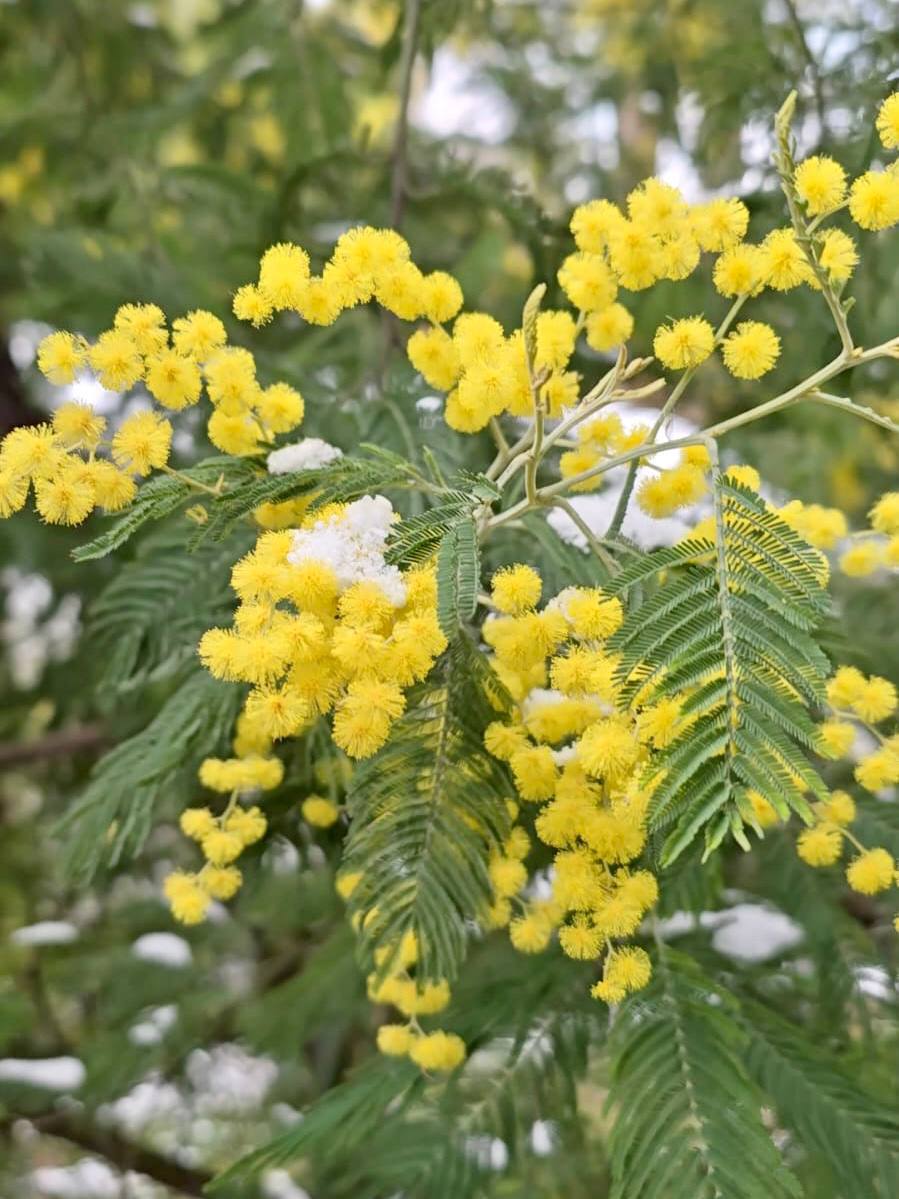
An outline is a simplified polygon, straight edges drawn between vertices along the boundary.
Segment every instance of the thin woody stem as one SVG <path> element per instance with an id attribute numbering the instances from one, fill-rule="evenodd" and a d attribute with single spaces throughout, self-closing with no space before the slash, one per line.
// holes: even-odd
<path id="1" fill-rule="evenodd" d="M 673 389 L 651 429 L 648 441 L 653 443 L 665 422 L 676 406 L 699 367 L 694 367 L 686 370 Z M 611 522 L 606 532 L 607 537 L 615 536 L 620 532 L 635 484 L 638 464 L 635 460 L 629 471 Z M 749 293 L 745 293 L 736 299 L 719 325 L 715 333 L 714 344 L 719 345 L 749 297 Z"/>

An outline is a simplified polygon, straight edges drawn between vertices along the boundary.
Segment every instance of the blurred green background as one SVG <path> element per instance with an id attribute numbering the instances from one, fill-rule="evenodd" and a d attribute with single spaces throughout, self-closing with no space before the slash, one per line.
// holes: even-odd
<path id="1" fill-rule="evenodd" d="M 831 152 L 854 176 L 878 158 L 872 116 L 895 84 L 899 32 L 893 0 L 461 0 L 255 0 L 22 0 L 0 4 L 0 431 L 42 420 L 62 396 L 36 373 L 35 344 L 54 327 L 97 335 L 123 301 L 156 301 L 170 317 L 204 306 L 228 320 L 230 339 L 251 346 L 266 380 L 287 379 L 307 397 L 305 430 L 351 448 L 365 440 L 403 449 L 428 441 L 440 455 L 482 463 L 480 439 L 460 439 L 415 405 L 423 393 L 391 326 L 364 307 L 322 330 L 279 322 L 256 333 L 229 318 L 232 292 L 255 275 L 259 253 L 276 240 L 298 241 L 320 262 L 341 230 L 356 222 L 400 225 L 423 269 L 447 268 L 461 280 L 468 306 L 486 309 L 512 327 L 531 286 L 554 275 L 569 247 L 569 210 L 591 196 L 621 199 L 645 175 L 657 173 L 694 200 L 728 191 L 749 204 L 754 240 L 784 219 L 771 159 L 773 114 L 794 85 L 801 94 L 796 128 L 801 152 Z M 0 1193 L 20 1197 L 197 1194 L 210 1173 L 293 1122 L 303 1104 L 340 1080 L 370 1049 L 373 1021 L 333 883 L 339 836 L 311 832 L 297 820 L 297 804 L 328 768 L 323 747 L 298 747 L 270 838 L 230 915 L 192 931 L 176 930 L 159 898 L 159 879 L 183 851 L 173 817 L 190 793 L 189 747 L 160 787 L 156 825 L 135 861 L 104 865 L 90 880 L 64 867 L 73 834 L 58 819 L 75 804 L 101 751 L 143 728 L 180 688 L 198 685 L 192 655 L 198 633 L 228 608 L 227 572 L 241 545 L 213 546 L 199 579 L 163 594 L 126 629 L 103 625 L 101 598 L 119 563 L 72 564 L 67 551 L 104 528 L 99 518 L 79 530 L 48 529 L 24 513 L 0 527 Z M 896 449 L 879 430 L 801 407 L 727 445 L 784 495 L 839 505 L 857 518 L 896 475 Z M 496 1196 L 604 1195 L 602 1155 L 564 1126 L 540 1133 L 535 1123 L 527 1164 L 497 1171 Z M 766 295 L 759 309 L 785 343 L 770 394 L 831 357 L 836 342 L 825 307 L 811 292 Z M 899 675 L 896 588 L 864 581 L 837 586 L 853 634 L 845 656 Z M 864 238 L 852 320 L 861 345 L 895 334 L 899 238 Z M 682 284 L 632 296 L 636 352 L 647 352 L 658 321 L 715 305 L 706 269 Z M 287 1199 L 376 1192 L 306 1170 L 272 1172 L 240 1194 Z M 690 403 L 710 419 L 741 410 L 749 392 L 710 367 Z M 852 397 L 899 418 L 894 373 L 851 375 Z M 176 456 L 186 463 L 208 452 L 197 411 L 177 417 Z M 129 546 L 128 556 L 164 562 L 171 532 L 163 528 Z M 116 420 L 124 399 L 81 380 L 72 391 Z M 110 650 L 125 641 L 128 670 L 109 670 Z M 44 1078 L 7 1064 L 50 1059 Z M 566 1175 L 559 1146 L 579 1165 Z"/>

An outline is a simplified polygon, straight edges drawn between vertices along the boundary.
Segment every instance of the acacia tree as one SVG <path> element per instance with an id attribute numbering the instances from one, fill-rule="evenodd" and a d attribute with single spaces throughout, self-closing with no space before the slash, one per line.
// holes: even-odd
<path id="1" fill-rule="evenodd" d="M 714 119 L 722 56 L 745 67 L 739 37 L 779 46 L 754 7 L 731 35 L 672 6 L 552 20 L 525 5 L 453 13 L 456 32 L 503 51 L 491 73 L 520 120 L 503 149 L 509 172 L 533 155 L 532 194 L 510 193 L 507 173 L 449 161 L 444 147 L 406 127 L 418 54 L 451 33 L 447 15 L 413 3 L 382 26 L 349 6 L 287 24 L 279 6 L 238 5 L 204 27 L 109 28 L 72 67 L 58 149 L 89 148 L 114 131 L 118 156 L 35 155 L 34 131 L 19 129 L 7 185 L 23 275 L 12 312 L 72 327 L 41 342 L 33 398 L 12 374 L 13 430 L 0 452 L 4 516 L 33 500 L 43 525 L 19 511 L 6 525 L 13 561 L 91 595 L 79 650 L 10 709 L 9 859 L 12 991 L 3 1004 L 8 1115 L 191 1194 L 225 1164 L 221 1194 L 253 1194 L 259 1172 L 287 1164 L 314 1194 L 709 1194 L 890 1194 L 897 1188 L 890 1001 L 896 839 L 892 685 L 880 675 L 897 525 L 889 408 L 863 390 L 888 386 L 897 339 L 875 272 L 894 260 L 888 227 L 897 221 L 896 99 L 874 106 L 837 152 L 831 105 L 855 78 L 810 76 L 807 102 L 836 157 L 794 149 L 791 102 L 779 114 L 772 165 L 782 192 L 692 204 L 663 180 L 634 177 L 672 128 L 683 84 L 706 102 L 699 168 L 728 125 Z M 181 1160 L 170 1127 L 128 1129 L 102 1110 L 150 1072 L 193 1086 L 200 1048 L 238 1040 L 282 1064 L 266 1103 L 218 1112 L 214 1142 Z M 541 44 L 574 80 L 585 78 L 584 28 L 612 43 L 598 95 L 617 98 L 624 163 L 587 172 L 590 199 L 570 213 L 559 195 L 574 163 L 545 151 L 566 114 L 559 88 L 521 86 L 528 47 Z M 714 925 L 739 899 L 792 918 L 786 942 L 733 957 Z M 735 89 L 732 122 L 776 105 L 815 31 L 789 21 L 778 60 L 755 87 Z M 74 1062 L 74 1104 L 52 1102 L 22 1059 Z M 831 493 L 790 456 L 791 437 L 871 522 L 807 502 Z M 633 515 L 687 517 L 676 543 L 650 551 Z M 398 77 L 395 130 L 380 144 L 373 126 L 386 68 Z M 93 379 L 126 400 L 108 418 L 80 402 Z M 164 894 L 183 933 L 159 965 Z M 882 43 L 858 31 L 853 71 L 876 66 Z M 279 1097 L 305 1107 L 304 1120 L 275 1138 Z M 139 35 L 148 75 L 137 85 L 121 54 Z M 322 224 L 349 178 L 340 235 Z M 241 74 L 247 42 L 265 48 L 265 66 Z M 799 498 L 772 494 L 738 451 Z M 634 100 L 648 84 L 664 99 L 658 114 Z M 305 104 L 296 101 L 297 48 L 303 53 Z M 675 408 L 694 418 L 681 436 L 671 432 Z M 828 428 L 858 445 L 838 454 Z M 853 457 L 872 474 L 860 495 Z"/>

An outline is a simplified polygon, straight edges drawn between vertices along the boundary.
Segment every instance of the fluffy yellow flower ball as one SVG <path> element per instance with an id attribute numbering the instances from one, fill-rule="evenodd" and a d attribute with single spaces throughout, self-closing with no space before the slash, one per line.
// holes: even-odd
<path id="1" fill-rule="evenodd" d="M 770 370 L 775 365 L 780 353 L 780 340 L 771 327 L 765 323 L 754 321 L 741 322 L 724 342 L 722 352 L 726 367 L 737 378 L 752 380 L 759 378 Z"/>
<path id="2" fill-rule="evenodd" d="M 329 800 L 318 796 L 310 796 L 302 802 L 301 809 L 303 818 L 306 822 L 314 827 L 323 828 L 331 827 L 338 819 L 340 814 L 339 808 Z"/>
<path id="3" fill-rule="evenodd" d="M 493 577 L 491 587 L 491 598 L 495 606 L 500 612 L 511 615 L 519 615 L 534 608 L 539 600 L 542 588 L 542 582 L 539 574 L 530 566 L 519 564 L 500 569 Z"/>
<path id="4" fill-rule="evenodd" d="M 841 165 L 827 155 L 816 155 L 805 160 L 798 165 L 795 175 L 796 190 L 810 215 L 818 215 L 827 213 L 838 207 L 844 198 L 846 189 L 846 175 Z"/>
<path id="5" fill-rule="evenodd" d="M 842 834 L 837 826 L 825 822 L 801 832 L 797 844 L 797 851 L 800 858 L 810 866 L 820 867 L 833 865 L 839 858 L 842 851 Z"/>
<path id="6" fill-rule="evenodd" d="M 710 356 L 714 347 L 714 331 L 708 321 L 698 316 L 675 321 L 670 325 L 661 326 L 656 332 L 653 344 L 654 353 L 663 365 L 671 369 L 686 369 L 696 367 Z"/>
<path id="7" fill-rule="evenodd" d="M 893 885 L 896 869 L 896 865 L 892 856 L 885 848 L 875 848 L 860 854 L 848 867 L 846 873 L 847 880 L 852 889 L 863 894 L 871 895 L 884 891 Z"/>
<path id="8" fill-rule="evenodd" d="M 438 1031 L 415 1038 L 409 1049 L 409 1057 L 424 1070 L 451 1071 L 464 1061 L 466 1053 L 465 1043 L 459 1035 Z"/>
<path id="9" fill-rule="evenodd" d="M 849 208 L 851 217 L 861 228 L 871 231 L 878 231 L 889 227 L 899 221 L 899 176 L 890 171 L 868 171 L 853 182 L 849 196 Z"/>
<path id="10" fill-rule="evenodd" d="M 882 145 L 887 149 L 899 149 L 899 92 L 895 92 L 886 99 L 881 106 L 876 119 L 876 128 L 881 140 Z"/>

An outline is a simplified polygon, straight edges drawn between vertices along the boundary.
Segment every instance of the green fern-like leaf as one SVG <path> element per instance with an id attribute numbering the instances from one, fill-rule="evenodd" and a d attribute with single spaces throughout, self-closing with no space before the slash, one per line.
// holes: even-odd
<path id="1" fill-rule="evenodd" d="M 893 1111 L 861 1090 L 828 1054 L 805 1038 L 802 1032 L 760 1005 L 744 1005 L 744 1023 L 751 1037 L 746 1056 L 747 1069 L 770 1096 L 780 1118 L 795 1131 L 808 1147 L 824 1156 L 841 1182 L 844 1194 L 889 1199 L 899 1193 L 899 1119 Z"/>
<path id="2" fill-rule="evenodd" d="M 195 783 L 195 773 L 200 760 L 221 748 L 233 725 L 242 697 L 242 688 L 220 683 L 198 668 L 176 689 L 148 726 L 110 751 L 97 763 L 87 787 L 58 826 L 65 840 L 66 870 L 81 881 L 89 881 L 103 862 L 112 865 L 138 852 L 151 828 L 156 807 L 160 802 L 181 796 L 185 798 Z"/>
<path id="3" fill-rule="evenodd" d="M 610 649 L 619 654 L 623 698 L 631 703 L 647 685 L 658 698 L 693 689 L 683 708 L 690 725 L 653 763 L 653 773 L 663 775 L 652 795 L 651 822 L 655 829 L 669 829 L 662 862 L 671 862 L 703 831 L 708 853 L 730 832 L 745 847 L 744 824 L 757 827 L 747 792 L 759 791 L 784 818 L 793 810 L 808 819 L 807 791 L 822 798 L 826 788 L 803 751 L 814 745 L 814 729 L 807 708 L 821 701 L 829 664 L 813 635 L 828 607 L 819 556 L 751 491 L 718 475 L 714 482 L 715 542 L 694 540 L 630 561 L 610 585 L 618 595 L 649 584 L 663 571 L 664 581 L 630 609 L 624 625 L 610 642 Z"/>
<path id="4" fill-rule="evenodd" d="M 209 505 L 210 519 L 196 534 L 197 543 L 207 539 L 220 540 L 226 536 L 237 522 L 250 515 L 255 508 L 264 503 L 278 503 L 315 492 L 313 507 L 320 507 L 326 504 L 350 502 L 366 494 L 413 486 L 421 482 L 421 477 L 414 467 L 397 455 L 363 446 L 372 452 L 365 458 L 345 456 L 324 467 L 275 475 L 255 473 L 240 485 L 231 489 Z"/>
<path id="5" fill-rule="evenodd" d="M 505 802 L 513 793 L 504 769 L 483 749 L 484 725 L 496 715 L 480 676 L 477 651 L 461 632 L 398 722 L 385 748 L 355 772 L 349 799 L 352 820 L 344 857 L 344 869 L 364 872 L 351 898 L 352 911 L 369 914 L 360 932 L 361 953 L 369 962 L 376 947 L 394 945 L 407 930 L 415 931 L 420 945 L 418 974 L 426 980 L 453 976 L 465 953 L 466 923 L 482 912 L 491 897 L 486 863 L 491 849 L 507 834 L 509 819 Z"/>
<path id="6" fill-rule="evenodd" d="M 480 561 L 476 527 L 472 516 L 467 513 L 456 520 L 444 534 L 440 542 L 437 558 L 437 609 L 441 629 L 448 638 L 454 637 L 458 629 L 472 618 L 476 610 L 480 580 Z"/>
<path id="7" fill-rule="evenodd" d="M 614 1067 L 611 1101 L 615 1111 L 610 1144 L 613 1175 L 612 1199 L 781 1199 L 802 1194 L 797 1182 L 784 1165 L 760 1117 L 763 1098 L 747 1074 L 742 1059 L 748 1040 L 730 1003 L 690 959 L 666 947 L 660 947 L 650 988 L 629 1000 L 612 1030 Z"/>
<path id="8" fill-rule="evenodd" d="M 241 1158 L 219 1176 L 209 1188 L 214 1192 L 237 1181 L 257 1176 L 261 1171 L 279 1166 L 303 1156 L 314 1155 L 324 1160 L 351 1158 L 375 1131 L 389 1105 L 399 1102 L 408 1093 L 420 1088 L 421 1076 L 412 1062 L 388 1058 L 375 1058 L 367 1062 L 348 1079 L 329 1090 L 305 1112 L 301 1122 L 259 1149 Z"/>
<path id="9" fill-rule="evenodd" d="M 127 542 L 147 522 L 160 520 L 172 514 L 190 500 L 196 500 L 198 492 L 190 486 L 189 479 L 211 487 L 220 483 L 237 489 L 251 476 L 252 468 L 248 461 L 225 456 L 213 456 L 182 472 L 180 476 L 158 475 L 142 486 L 133 502 L 123 515 L 116 518 L 111 528 L 93 540 L 72 550 L 72 558 L 78 562 L 104 557 Z"/>
<path id="10" fill-rule="evenodd" d="M 92 603 L 87 613 L 87 633 L 93 658 L 103 664 L 98 686 L 99 694 L 126 691 L 151 680 L 168 677 L 196 652 L 197 640 L 206 628 L 227 622 L 234 601 L 228 582 L 232 565 L 251 546 L 252 534 L 250 527 L 236 529 L 225 541 L 204 543 L 192 554 L 184 552 L 184 530 L 177 525 L 156 530 L 142 541 L 133 560 L 125 564 Z"/>

